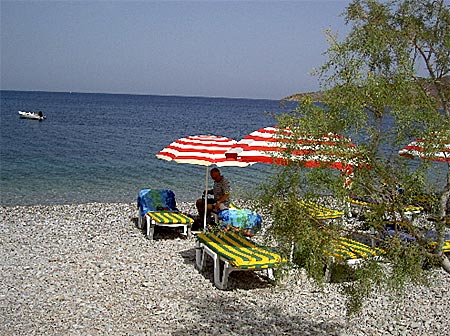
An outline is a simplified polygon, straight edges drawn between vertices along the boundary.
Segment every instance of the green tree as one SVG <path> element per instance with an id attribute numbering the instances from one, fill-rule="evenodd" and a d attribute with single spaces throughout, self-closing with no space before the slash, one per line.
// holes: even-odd
<path id="1" fill-rule="evenodd" d="M 364 195 L 378 200 L 378 205 L 367 215 L 366 224 L 381 233 L 388 217 L 393 221 L 396 229 L 405 226 L 416 239 L 415 244 L 405 244 L 398 238 L 379 240 L 379 244 L 386 252 L 383 262 L 367 262 L 354 273 L 354 280 L 343 287 L 349 295 L 349 313 L 358 310 L 365 295 L 375 288 L 401 289 L 407 281 L 426 282 L 429 269 L 438 266 L 450 273 L 450 262 L 442 251 L 446 225 L 446 212 L 450 191 L 450 170 L 448 164 L 444 171 L 445 187 L 429 183 L 427 176 L 437 165 L 429 161 L 409 160 L 398 156 L 398 150 L 412 140 L 439 131 L 450 139 L 450 11 L 445 1 L 417 0 L 390 1 L 354 0 L 343 12 L 346 23 L 351 25 L 351 32 L 341 41 L 331 31 L 327 33 L 330 45 L 326 52 L 327 62 L 315 72 L 322 82 L 324 108 L 316 106 L 308 96 L 302 100 L 295 111 L 278 117 L 279 126 L 292 128 L 295 133 L 319 135 L 329 132 L 351 136 L 358 145 L 358 158 L 368 169 L 356 169 L 351 188 L 344 188 L 341 175 L 329 169 L 299 169 L 302 163 L 294 162 L 280 169 L 280 173 L 262 187 L 261 203 L 271 212 L 274 222 L 270 233 L 280 241 L 286 242 L 287 252 L 292 241 L 296 242 L 295 259 L 311 276 L 320 281 L 328 259 L 321 249 L 324 241 L 344 233 L 351 233 L 357 229 L 339 224 L 325 225 L 310 217 L 297 206 L 300 198 L 328 199 L 323 195 L 332 195 L 332 200 L 343 205 L 351 194 Z M 424 236 L 420 226 L 414 225 L 408 219 L 403 209 L 424 195 L 429 199 L 436 195 L 440 200 L 428 202 L 429 212 L 437 214 L 435 223 L 430 222 L 437 234 L 437 245 L 430 245 Z"/>

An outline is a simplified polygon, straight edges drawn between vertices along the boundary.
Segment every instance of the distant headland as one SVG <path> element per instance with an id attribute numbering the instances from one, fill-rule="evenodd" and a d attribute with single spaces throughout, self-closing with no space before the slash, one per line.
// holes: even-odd
<path id="1" fill-rule="evenodd" d="M 315 92 L 297 93 L 286 97 L 281 99 L 281 101 L 299 101 L 306 96 L 312 97 L 311 98 L 315 101 L 320 101 L 323 95 L 323 91 L 317 91 Z"/>
<path id="2" fill-rule="evenodd" d="M 315 91 L 313 92 L 297 93 L 286 97 L 281 99 L 281 101 L 299 101 L 306 96 L 310 97 L 315 101 L 320 101 L 325 91 Z M 422 81 L 425 89 L 429 95 L 437 97 L 437 92 L 435 84 L 429 83 L 423 78 L 419 78 L 419 81 Z M 445 90 L 450 90 L 450 76 L 444 76 L 441 80 L 441 84 Z"/>

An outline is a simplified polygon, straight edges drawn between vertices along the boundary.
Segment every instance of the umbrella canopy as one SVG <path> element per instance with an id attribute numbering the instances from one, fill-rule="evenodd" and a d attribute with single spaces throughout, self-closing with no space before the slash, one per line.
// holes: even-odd
<path id="1" fill-rule="evenodd" d="M 323 166 L 339 169 L 343 169 L 349 165 L 356 165 L 356 161 L 352 163 L 351 159 L 355 157 L 356 150 L 354 144 L 347 138 L 343 136 L 330 133 L 319 137 L 306 135 L 302 136 L 297 136 L 289 129 L 280 129 L 276 127 L 267 127 L 255 131 L 246 136 L 235 145 L 226 154 L 228 158 L 235 158 L 245 162 L 256 162 L 282 164 L 287 164 L 292 161 L 299 161 L 307 167 L 313 168 Z"/>
<path id="2" fill-rule="evenodd" d="M 169 161 L 174 161 L 178 163 L 183 163 L 207 166 L 216 165 L 220 167 L 223 166 L 239 166 L 244 167 L 250 164 L 247 162 L 239 161 L 226 157 L 225 153 L 229 150 L 237 143 L 236 140 L 221 136 L 209 135 L 197 135 L 195 136 L 190 136 L 178 139 L 170 144 L 158 153 L 156 155 L 157 158 Z"/>
<path id="3" fill-rule="evenodd" d="M 205 195 L 207 195 L 208 185 L 208 166 L 215 165 L 219 167 L 228 166 L 235 166 L 244 167 L 249 165 L 250 163 L 226 157 L 225 153 L 229 150 L 237 143 L 236 140 L 221 136 L 209 135 L 195 135 L 181 138 L 173 142 L 156 154 L 157 158 L 169 161 L 174 161 L 178 163 L 190 164 L 206 166 L 205 187 Z M 206 227 L 206 211 L 204 211 L 204 227 Z"/>
<path id="4" fill-rule="evenodd" d="M 403 148 L 399 151 L 399 155 L 412 158 L 417 157 L 426 160 L 436 161 L 443 162 L 450 162 L 450 133 L 449 129 L 444 131 L 431 133 L 430 135 L 425 138 L 416 140 L 412 142 Z"/>
<path id="5" fill-rule="evenodd" d="M 245 162 L 252 162 L 271 163 L 285 165 L 291 162 L 299 162 L 306 167 L 311 168 L 321 167 L 334 168 L 341 170 L 348 176 L 353 173 L 353 168 L 358 165 L 356 147 L 349 138 L 331 133 L 320 136 L 296 135 L 288 128 L 281 129 L 277 127 L 267 127 L 255 131 L 247 135 L 235 145 L 226 153 L 227 157 L 239 160 Z"/>

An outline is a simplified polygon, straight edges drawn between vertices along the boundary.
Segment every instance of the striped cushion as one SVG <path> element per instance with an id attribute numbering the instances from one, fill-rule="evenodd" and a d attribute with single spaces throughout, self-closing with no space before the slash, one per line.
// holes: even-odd
<path id="1" fill-rule="evenodd" d="M 268 248 L 257 245 L 245 238 L 233 232 L 223 232 L 216 234 L 208 232 L 198 234 L 197 238 L 199 241 L 224 258 L 234 267 L 244 269 L 256 269 L 267 268 L 276 266 L 287 261 L 284 259 L 277 253 Z"/>
<path id="2" fill-rule="evenodd" d="M 444 241 L 443 250 L 444 253 L 450 253 L 450 240 L 446 240 L 448 241 Z"/>
<path id="3" fill-rule="evenodd" d="M 418 213 L 419 213 L 423 211 L 423 207 L 414 205 L 407 205 L 403 210 L 405 211 L 403 212 Z"/>
<path id="4" fill-rule="evenodd" d="M 354 196 L 349 199 L 349 200 L 351 204 L 369 207 L 380 204 L 376 202 L 367 197 L 360 197 Z M 408 205 L 403 208 L 404 213 L 405 212 L 415 213 L 419 213 L 423 211 L 423 207 L 422 206 L 414 205 Z"/>
<path id="5" fill-rule="evenodd" d="M 332 240 L 330 244 L 326 248 L 325 246 L 325 251 L 331 256 L 346 260 L 353 259 L 366 258 L 375 256 L 379 256 L 384 254 L 383 250 L 378 248 L 372 248 L 365 244 L 359 242 L 355 240 L 344 237 L 339 237 L 339 238 Z"/>
<path id="6" fill-rule="evenodd" d="M 371 199 L 367 197 L 362 197 L 354 196 L 349 199 L 350 203 L 357 205 L 365 206 L 369 207 L 375 205 L 379 204 L 378 203 Z"/>
<path id="7" fill-rule="evenodd" d="M 301 207 L 303 207 L 310 215 L 311 216 L 316 219 L 332 219 L 341 218 L 344 214 L 344 212 L 342 211 L 337 210 L 325 207 L 313 202 L 304 200 L 301 200 L 299 203 Z"/>
<path id="8" fill-rule="evenodd" d="M 193 219 L 181 213 L 177 212 L 163 211 L 159 211 L 161 212 L 148 212 L 147 215 L 149 215 L 156 223 L 167 224 L 184 224 L 193 223 Z"/>
<path id="9" fill-rule="evenodd" d="M 445 240 L 447 241 L 444 241 L 442 249 L 444 253 L 450 253 L 450 240 Z M 436 242 L 430 242 L 429 245 L 434 248 L 437 244 Z"/>

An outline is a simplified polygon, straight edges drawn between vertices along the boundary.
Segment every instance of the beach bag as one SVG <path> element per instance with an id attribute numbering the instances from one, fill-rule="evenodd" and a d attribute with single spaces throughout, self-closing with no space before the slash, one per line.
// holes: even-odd
<path id="1" fill-rule="evenodd" d="M 218 211 L 218 217 L 219 223 L 222 229 L 230 225 L 237 228 L 250 231 L 254 233 L 261 229 L 262 221 L 261 216 L 255 212 L 248 209 L 226 209 Z"/>

